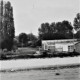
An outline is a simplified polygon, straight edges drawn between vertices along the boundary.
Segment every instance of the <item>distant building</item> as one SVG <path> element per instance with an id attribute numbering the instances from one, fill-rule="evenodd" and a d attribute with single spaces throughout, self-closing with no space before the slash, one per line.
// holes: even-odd
<path id="1" fill-rule="evenodd" d="M 62 40 L 42 40 L 42 49 L 45 50 L 52 50 L 54 53 L 54 51 L 63 52 L 73 52 L 75 48 L 75 44 L 79 43 L 78 42 L 77 39 L 66 39 Z"/>

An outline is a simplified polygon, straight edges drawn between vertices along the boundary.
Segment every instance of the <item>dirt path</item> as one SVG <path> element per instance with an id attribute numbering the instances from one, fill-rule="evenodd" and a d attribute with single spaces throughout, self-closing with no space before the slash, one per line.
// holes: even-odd
<path id="1" fill-rule="evenodd" d="M 0 71 L 3 70 L 11 70 L 24 69 L 36 68 L 45 67 L 51 66 L 62 65 L 67 65 L 76 64 L 80 64 L 80 55 L 79 57 L 75 57 L 61 58 L 52 58 L 38 59 L 26 59 L 14 60 L 0 61 Z"/>

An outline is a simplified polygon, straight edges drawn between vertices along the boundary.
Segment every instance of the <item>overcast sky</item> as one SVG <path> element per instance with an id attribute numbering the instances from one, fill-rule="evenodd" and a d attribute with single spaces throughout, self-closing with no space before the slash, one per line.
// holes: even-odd
<path id="1" fill-rule="evenodd" d="M 14 15 L 15 27 L 15 31 L 16 33 L 14 34 L 18 35 L 22 32 L 28 33 L 32 33 L 31 32 L 36 35 L 38 35 L 38 28 L 40 27 L 41 23 L 49 22 L 49 23 L 61 21 L 65 20 L 69 20 L 73 25 L 74 16 L 75 18 L 76 14 L 80 12 L 80 0 L 8 0 L 9 1 L 10 1 L 12 5 L 14 10 Z M 6 0 L 4 0 L 6 1 L 8 1 Z"/>

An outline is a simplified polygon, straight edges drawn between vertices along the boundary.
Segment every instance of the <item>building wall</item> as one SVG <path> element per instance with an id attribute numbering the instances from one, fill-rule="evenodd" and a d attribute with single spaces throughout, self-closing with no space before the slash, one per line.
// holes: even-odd
<path id="1" fill-rule="evenodd" d="M 75 50 L 76 52 L 80 53 L 80 42 L 76 44 L 75 45 Z"/>
<path id="2" fill-rule="evenodd" d="M 68 48 L 66 44 L 60 43 L 56 43 L 55 46 L 56 47 L 56 51 L 68 51 Z"/>
<path id="3" fill-rule="evenodd" d="M 74 48 L 74 44 L 72 43 L 58 43 L 60 44 L 55 44 L 56 49 L 59 51 L 69 52 L 73 52 Z"/>
<path id="4" fill-rule="evenodd" d="M 74 44 L 78 43 L 76 41 L 75 39 L 75 41 L 71 39 L 72 40 L 53 40 L 49 41 L 51 40 L 43 41 L 42 40 L 43 50 L 47 50 L 50 49 L 54 51 L 56 51 L 63 52 L 61 51 L 68 52 L 73 52 L 74 50 Z M 55 49 L 54 50 L 54 48 L 55 48 Z"/>

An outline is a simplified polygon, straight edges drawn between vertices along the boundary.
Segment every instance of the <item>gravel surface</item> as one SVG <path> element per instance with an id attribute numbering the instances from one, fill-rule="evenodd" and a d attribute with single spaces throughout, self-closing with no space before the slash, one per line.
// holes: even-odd
<path id="1" fill-rule="evenodd" d="M 72 65 L 79 64 L 80 64 L 80 56 L 76 57 L 72 57 L 62 58 L 48 58 L 42 59 L 44 58 L 34 59 L 26 59 L 12 60 L 0 61 L 0 71 L 5 70 L 12 70 L 25 69 L 38 68 L 46 67 L 51 66 L 57 66 L 61 65 L 62 66 L 66 65 L 70 65 L 74 64 Z"/>

